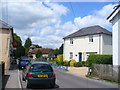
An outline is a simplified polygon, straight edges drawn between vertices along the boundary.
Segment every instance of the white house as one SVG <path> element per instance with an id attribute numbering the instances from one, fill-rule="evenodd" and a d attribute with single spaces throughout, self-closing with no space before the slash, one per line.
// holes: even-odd
<path id="1" fill-rule="evenodd" d="M 64 40 L 64 47 L 63 51 L 64 57 L 63 55 L 64 59 L 65 60 L 69 60 L 73 59 L 77 61 L 78 62 L 87 60 L 87 57 L 91 54 L 112 54 L 112 33 L 109 31 L 99 26 L 93 26 L 89 27 L 83 28 L 63 38 Z"/>
<path id="2" fill-rule="evenodd" d="M 120 44 L 120 4 L 118 4 L 114 9 L 114 11 L 109 15 L 107 19 L 112 23 L 113 37 L 113 65 L 120 65 L 120 46 L 119 48 Z"/>

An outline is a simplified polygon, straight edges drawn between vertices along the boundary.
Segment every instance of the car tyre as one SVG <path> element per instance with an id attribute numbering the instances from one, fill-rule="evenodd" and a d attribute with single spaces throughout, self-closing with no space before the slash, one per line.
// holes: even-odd
<path id="1" fill-rule="evenodd" d="M 54 88 L 55 87 L 55 83 L 52 83 L 50 88 Z"/>
<path id="2" fill-rule="evenodd" d="M 29 89 L 30 87 L 29 83 L 28 85 L 28 80 L 26 80 L 26 88 Z"/>

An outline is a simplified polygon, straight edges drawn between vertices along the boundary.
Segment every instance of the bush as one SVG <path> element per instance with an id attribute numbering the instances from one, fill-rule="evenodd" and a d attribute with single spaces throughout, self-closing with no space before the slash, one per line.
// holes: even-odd
<path id="1" fill-rule="evenodd" d="M 80 61 L 82 62 L 76 62 L 74 65 L 74 67 L 81 67 L 85 66 L 85 61 Z"/>
<path id="2" fill-rule="evenodd" d="M 112 55 L 89 55 L 88 60 L 88 66 L 92 66 L 94 64 L 112 64 Z"/>
<path id="3" fill-rule="evenodd" d="M 69 66 L 68 62 L 70 61 L 67 60 L 62 61 L 65 63 L 63 65 L 65 66 Z"/>
<path id="4" fill-rule="evenodd" d="M 64 64 L 63 59 L 63 55 L 58 55 L 57 58 L 57 62 L 55 62 L 59 65 L 63 65 Z"/>
<path id="5" fill-rule="evenodd" d="M 70 66 L 73 67 L 76 62 L 75 60 L 71 60 L 70 62 Z"/>

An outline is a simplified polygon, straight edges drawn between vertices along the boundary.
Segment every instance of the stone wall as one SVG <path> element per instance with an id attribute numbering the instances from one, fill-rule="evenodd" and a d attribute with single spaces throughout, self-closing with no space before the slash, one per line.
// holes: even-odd
<path id="1" fill-rule="evenodd" d="M 120 66 L 116 66 L 103 64 L 94 64 L 94 67 L 92 69 L 92 76 L 96 77 L 107 80 L 112 80 L 113 81 L 120 82 Z"/>

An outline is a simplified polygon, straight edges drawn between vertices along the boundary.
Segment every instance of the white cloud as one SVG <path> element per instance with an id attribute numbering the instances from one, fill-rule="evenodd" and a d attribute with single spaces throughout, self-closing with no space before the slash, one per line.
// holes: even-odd
<path id="1" fill-rule="evenodd" d="M 94 11 L 92 15 L 90 15 L 83 17 L 76 17 L 74 20 L 75 24 L 79 26 L 80 28 L 87 27 L 88 26 L 99 25 L 105 28 L 111 28 L 111 23 L 110 25 L 109 21 L 106 20 L 106 19 L 112 11 L 114 6 L 116 5 L 109 4 L 109 5 L 104 6 L 101 10 L 98 10 Z"/>
<path id="2" fill-rule="evenodd" d="M 69 11 L 69 9 L 61 4 L 56 3 L 52 3 L 44 2 L 45 3 L 37 2 L 28 3 L 20 2 L 22 3 L 17 2 L 11 3 L 13 2 L 9 3 L 8 4 L 8 23 L 10 23 L 14 28 L 16 33 L 21 36 L 21 37 L 24 43 L 27 37 L 30 37 L 32 41 L 34 44 L 38 44 L 44 47 L 53 48 L 58 48 L 63 42 L 63 37 L 70 34 L 75 31 L 78 30 L 78 25 L 80 26 L 79 28 L 96 25 L 100 25 L 106 28 L 110 28 L 111 27 L 110 23 L 106 20 L 106 18 L 112 10 L 112 9 L 114 5 L 110 4 L 103 7 L 102 9 L 94 11 L 92 15 L 90 15 L 83 17 L 75 17 L 74 22 L 73 24 L 72 21 L 64 22 L 66 23 L 61 24 L 61 16 L 63 15 L 67 15 L 67 14 Z M 3 13 L 3 17 L 5 13 Z M 4 7 L 3 9 L 5 10 Z"/>

